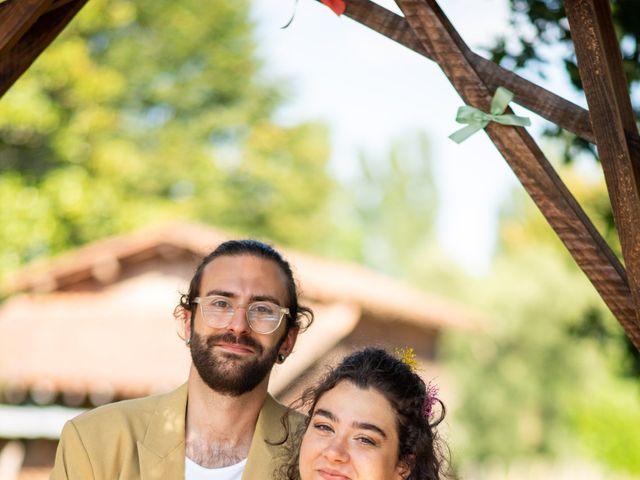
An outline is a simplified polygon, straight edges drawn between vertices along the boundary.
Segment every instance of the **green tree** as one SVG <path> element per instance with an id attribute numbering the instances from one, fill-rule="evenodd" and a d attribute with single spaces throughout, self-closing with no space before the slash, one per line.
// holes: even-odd
<path id="1" fill-rule="evenodd" d="M 323 210 L 332 182 L 327 172 L 328 146 L 326 127 L 310 123 L 284 128 L 273 122 L 274 112 L 283 100 L 283 88 L 264 78 L 256 52 L 247 0 L 200 2 L 193 0 L 91 0 L 68 27 L 0 101 L 0 199 L 3 203 L 3 221 L 0 225 L 0 273 L 38 256 L 50 254 L 109 234 L 125 231 L 146 223 L 178 218 L 201 220 L 309 248 L 317 247 L 325 231 Z M 313 229 L 318 235 L 304 234 Z"/>
<path id="2" fill-rule="evenodd" d="M 421 132 L 410 132 L 392 142 L 388 150 L 379 155 L 360 153 L 358 160 L 359 172 L 342 183 L 334 198 L 335 217 L 338 224 L 346 225 L 343 235 L 351 235 L 350 240 L 343 242 L 351 245 L 349 255 L 378 270 L 397 276 L 407 276 L 407 267 L 412 264 L 412 258 L 423 245 L 433 243 L 434 222 L 438 204 L 437 192 L 434 180 L 427 136 Z"/>
<path id="3" fill-rule="evenodd" d="M 535 71 L 544 78 L 548 63 L 555 63 L 560 59 L 572 86 L 578 90 L 583 90 L 580 78 L 568 23 L 561 0 L 509 0 L 511 29 L 508 34 L 498 38 L 490 48 L 493 60 L 510 69 Z M 640 115 L 640 98 L 637 94 L 640 82 L 640 5 L 636 0 L 610 0 L 614 26 L 619 40 L 623 66 L 637 119 Z M 596 156 L 595 147 L 554 125 L 550 125 L 546 130 L 546 135 L 562 138 L 564 145 L 564 161 L 569 162 L 585 150 Z"/>
<path id="4" fill-rule="evenodd" d="M 498 251 L 494 269 L 489 277 L 467 287 L 475 297 L 472 301 L 489 319 L 479 335 L 453 337 L 449 346 L 449 357 L 461 386 L 455 416 L 460 428 L 461 457 L 468 462 L 510 462 L 533 457 L 554 458 L 584 456 L 618 470 L 637 475 L 640 458 L 629 446 L 640 442 L 634 423 L 621 421 L 621 415 L 633 420 L 639 415 L 637 382 L 625 376 L 624 333 L 587 279 L 575 264 L 533 203 L 522 194 L 517 194 L 503 214 Z M 607 194 L 602 180 L 590 182 L 567 170 L 564 178 L 599 226 L 606 222 L 598 213 Z M 610 394 L 614 387 L 620 396 Z"/>

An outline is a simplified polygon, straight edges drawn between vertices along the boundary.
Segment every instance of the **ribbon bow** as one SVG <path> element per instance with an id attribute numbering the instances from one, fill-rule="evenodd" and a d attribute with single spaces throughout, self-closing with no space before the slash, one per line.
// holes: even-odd
<path id="1" fill-rule="evenodd" d="M 474 107 L 466 105 L 460 107 L 457 112 L 456 122 L 469 125 L 458 130 L 449 136 L 450 139 L 459 144 L 478 131 L 484 128 L 492 121 L 505 125 L 524 126 L 529 126 L 531 123 L 528 117 L 523 117 L 512 114 L 504 114 L 504 112 L 514 96 L 512 92 L 503 87 L 498 87 L 491 101 L 490 113 L 486 113 Z"/>

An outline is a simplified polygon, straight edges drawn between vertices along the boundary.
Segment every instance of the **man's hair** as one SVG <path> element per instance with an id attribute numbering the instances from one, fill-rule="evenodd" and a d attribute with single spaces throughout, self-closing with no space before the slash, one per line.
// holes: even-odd
<path id="1" fill-rule="evenodd" d="M 286 285 L 289 314 L 287 318 L 285 335 L 294 326 L 304 330 L 310 326 L 314 317 L 312 310 L 308 307 L 299 304 L 297 286 L 290 265 L 279 252 L 269 245 L 254 239 L 228 240 L 221 244 L 214 250 L 202 259 L 191 280 L 188 293 L 181 295 L 179 304 L 176 310 L 182 309 L 190 311 L 192 323 L 195 316 L 195 306 L 194 299 L 200 295 L 200 287 L 203 272 L 206 266 L 218 257 L 227 256 L 254 256 L 275 262 L 286 276 Z"/>

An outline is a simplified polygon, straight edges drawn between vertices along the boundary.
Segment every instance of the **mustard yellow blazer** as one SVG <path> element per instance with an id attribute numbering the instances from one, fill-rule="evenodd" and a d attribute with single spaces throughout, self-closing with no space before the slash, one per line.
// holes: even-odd
<path id="1" fill-rule="evenodd" d="M 170 393 L 110 404 L 88 412 L 66 423 L 62 432 L 56 455 L 55 465 L 50 480 L 123 480 L 184 479 L 185 445 L 185 419 L 187 399 L 187 389 L 186 384 Z M 290 430 L 294 433 L 302 420 L 302 415 L 291 411 L 268 395 L 259 415 L 242 480 L 263 480 L 273 478 L 274 471 L 287 461 L 287 451 L 283 446 L 271 445 L 264 441 L 277 442 L 283 439 L 285 433 L 280 419 L 289 411 Z"/>

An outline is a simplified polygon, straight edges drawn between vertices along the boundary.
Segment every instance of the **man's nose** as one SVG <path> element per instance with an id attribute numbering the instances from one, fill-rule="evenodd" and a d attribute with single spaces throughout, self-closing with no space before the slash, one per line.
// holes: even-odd
<path id="1" fill-rule="evenodd" d="M 348 445 L 348 441 L 345 437 L 336 436 L 331 438 L 328 443 L 325 447 L 323 454 L 326 458 L 332 462 L 339 463 L 344 463 L 348 462 L 350 457 L 349 452 Z"/>
<path id="2" fill-rule="evenodd" d="M 236 336 L 245 335 L 249 334 L 251 330 L 247 320 L 247 312 L 246 307 L 236 307 L 232 316 L 231 321 L 227 328 L 229 331 L 233 332 Z"/>

